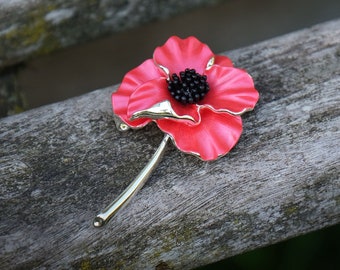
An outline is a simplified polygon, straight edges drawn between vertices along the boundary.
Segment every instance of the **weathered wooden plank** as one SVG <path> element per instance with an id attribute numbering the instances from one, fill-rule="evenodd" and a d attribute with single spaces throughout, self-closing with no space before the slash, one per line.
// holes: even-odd
<path id="1" fill-rule="evenodd" d="M 239 143 L 231 153 L 215 162 L 205 163 L 192 156 L 183 154 L 171 146 L 150 180 L 128 206 L 103 229 L 94 229 L 91 223 L 95 214 L 123 190 L 144 165 L 162 138 L 162 133 L 153 125 L 137 131 L 118 132 L 114 126 L 109 96 L 116 86 L 94 91 L 89 94 L 6 118 L 0 120 L 0 247 L 0 265 L 6 269 L 37 268 L 62 269 L 99 268 L 152 269 L 159 265 L 175 269 L 188 269 L 338 223 L 340 219 L 340 154 L 338 150 L 340 138 L 339 92 L 340 78 L 340 19 L 228 53 L 236 65 L 247 69 L 253 76 L 262 98 L 255 110 L 244 117 L 244 132 Z"/>
<path id="2" fill-rule="evenodd" d="M 111 34 L 119 31 L 134 27 L 146 22 L 157 19 L 163 19 L 176 14 L 204 5 L 216 3 L 218 0 L 193 0 L 183 1 L 177 0 L 167 1 L 145 0 L 136 0 L 132 1 L 124 0 L 117 1 L 97 0 L 90 0 L 86 1 L 80 0 L 0 0 L 0 68 L 14 64 L 36 55 L 46 54 L 55 50 L 84 42 L 107 34 Z"/>

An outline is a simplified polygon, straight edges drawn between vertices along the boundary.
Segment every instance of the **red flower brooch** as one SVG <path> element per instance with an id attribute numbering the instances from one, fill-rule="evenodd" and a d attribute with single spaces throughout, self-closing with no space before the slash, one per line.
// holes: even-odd
<path id="1" fill-rule="evenodd" d="M 126 74 L 117 92 L 112 94 L 112 101 L 114 113 L 119 116 L 124 123 L 133 128 L 140 128 L 154 120 L 161 130 L 170 135 L 175 144 L 181 151 L 193 154 L 204 160 L 214 160 L 228 153 L 237 142 L 242 132 L 242 121 L 240 115 L 245 112 L 253 109 L 259 97 L 251 77 L 246 71 L 233 67 L 232 61 L 228 57 L 214 54 L 206 44 L 202 43 L 194 37 L 184 39 L 174 36 L 169 38 L 165 44 L 154 51 L 153 59 L 149 59 Z"/>
<path id="2" fill-rule="evenodd" d="M 131 199 L 144 184 L 162 156 L 169 137 L 181 151 L 195 155 L 205 161 L 214 160 L 228 153 L 238 141 L 242 131 L 242 121 L 240 115 L 254 108 L 259 96 L 252 79 L 246 71 L 234 67 L 228 56 L 214 55 L 208 46 L 202 43 L 194 37 L 183 39 L 174 36 L 169 38 L 165 44 L 154 51 L 153 58 L 147 60 L 137 67 L 126 74 L 118 90 L 112 94 L 113 112 L 123 121 L 119 125 L 120 129 L 125 130 L 129 128 L 140 128 L 155 120 L 159 128 L 166 134 L 159 147 L 147 165 L 122 194 L 100 213 L 96 217 L 93 223 L 95 227 L 100 227 L 107 223 L 109 219 Z"/>

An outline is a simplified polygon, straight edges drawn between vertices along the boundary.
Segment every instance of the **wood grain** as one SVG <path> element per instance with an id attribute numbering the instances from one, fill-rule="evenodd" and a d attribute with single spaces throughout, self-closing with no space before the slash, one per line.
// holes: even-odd
<path id="1" fill-rule="evenodd" d="M 244 131 L 238 144 L 228 155 L 214 162 L 203 162 L 192 156 L 181 153 L 173 145 L 169 146 L 164 158 L 146 185 L 132 201 L 103 229 L 92 228 L 92 220 L 97 213 L 122 191 L 150 158 L 163 136 L 154 124 L 140 130 L 121 133 L 115 128 L 111 110 L 110 95 L 118 86 L 101 89 L 82 96 L 46 106 L 0 120 L 0 265 L 6 269 L 115 269 L 189 269 L 338 223 L 340 219 L 340 153 L 339 149 L 340 133 L 339 97 L 340 74 L 340 19 L 227 53 L 237 66 L 247 69 L 253 77 L 261 97 L 256 109 L 243 117 Z"/>

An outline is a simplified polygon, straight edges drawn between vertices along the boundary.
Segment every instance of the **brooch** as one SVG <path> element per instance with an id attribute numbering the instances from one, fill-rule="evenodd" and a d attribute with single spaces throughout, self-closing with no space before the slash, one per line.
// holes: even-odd
<path id="1" fill-rule="evenodd" d="M 94 218 L 93 226 L 100 227 L 107 223 L 111 217 L 133 197 L 144 184 L 160 160 L 169 140 L 173 142 L 178 149 L 186 153 L 192 154 L 205 161 L 215 160 L 227 154 L 237 142 L 242 132 L 242 114 L 253 109 L 259 98 L 258 92 L 254 87 L 253 79 L 245 70 L 234 67 L 232 61 L 226 56 L 213 54 L 209 47 L 194 37 L 183 39 L 173 36 L 168 39 L 164 45 L 156 48 L 153 54 L 153 58 L 145 61 L 140 65 L 127 73 L 117 91 L 112 94 L 112 101 L 113 111 L 118 120 L 117 125 L 119 130 L 124 131 L 133 128 L 142 128 L 153 120 L 165 135 L 159 147 L 146 166 L 120 196 Z"/>

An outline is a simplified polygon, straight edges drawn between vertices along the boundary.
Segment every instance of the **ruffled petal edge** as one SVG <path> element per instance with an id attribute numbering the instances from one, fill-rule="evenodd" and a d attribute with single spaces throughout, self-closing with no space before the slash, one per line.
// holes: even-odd
<path id="1" fill-rule="evenodd" d="M 166 67 L 170 72 L 170 74 L 177 73 L 186 69 L 186 68 L 195 69 L 198 73 L 202 74 L 204 71 L 209 61 L 214 55 L 213 53 L 207 45 L 201 42 L 195 37 L 191 36 L 187 38 L 183 39 L 176 36 L 172 36 L 166 41 L 164 45 L 156 48 L 153 55 L 153 58 L 156 64 Z"/>
<path id="2" fill-rule="evenodd" d="M 240 116 L 234 116 L 228 113 L 222 112 L 217 112 L 207 107 L 200 107 L 199 111 L 200 113 L 201 119 L 199 123 L 195 125 L 190 125 L 169 119 L 160 119 L 156 121 L 159 128 L 164 132 L 170 135 L 174 143 L 178 149 L 186 153 L 192 154 L 205 161 L 215 160 L 220 157 L 225 155 L 232 149 L 239 139 L 242 132 L 242 120 Z"/>
<path id="3" fill-rule="evenodd" d="M 157 66 L 156 67 L 152 59 L 148 59 L 141 64 L 137 67 L 129 71 L 124 77 L 122 82 L 118 88 L 116 92 L 112 93 L 111 97 L 113 112 L 125 123 L 129 126 L 133 128 L 139 128 L 143 127 L 151 121 L 150 119 L 139 119 L 131 122 L 127 114 L 127 110 L 130 97 L 138 87 L 149 81 L 159 77 L 164 76 Z"/>
<path id="4" fill-rule="evenodd" d="M 217 65 L 227 67 L 233 67 L 233 63 L 231 59 L 229 57 L 222 55 L 215 55 L 215 59 L 214 64 Z"/>
<path id="5" fill-rule="evenodd" d="M 256 104 L 259 98 L 259 93 L 254 87 L 254 83 L 252 77 L 244 70 L 236 68 L 215 65 L 205 72 L 208 78 L 208 82 L 210 87 L 210 91 L 200 103 L 200 105 L 213 107 L 215 111 L 224 111 L 236 115 L 240 115 L 247 111 L 252 110 Z"/>

